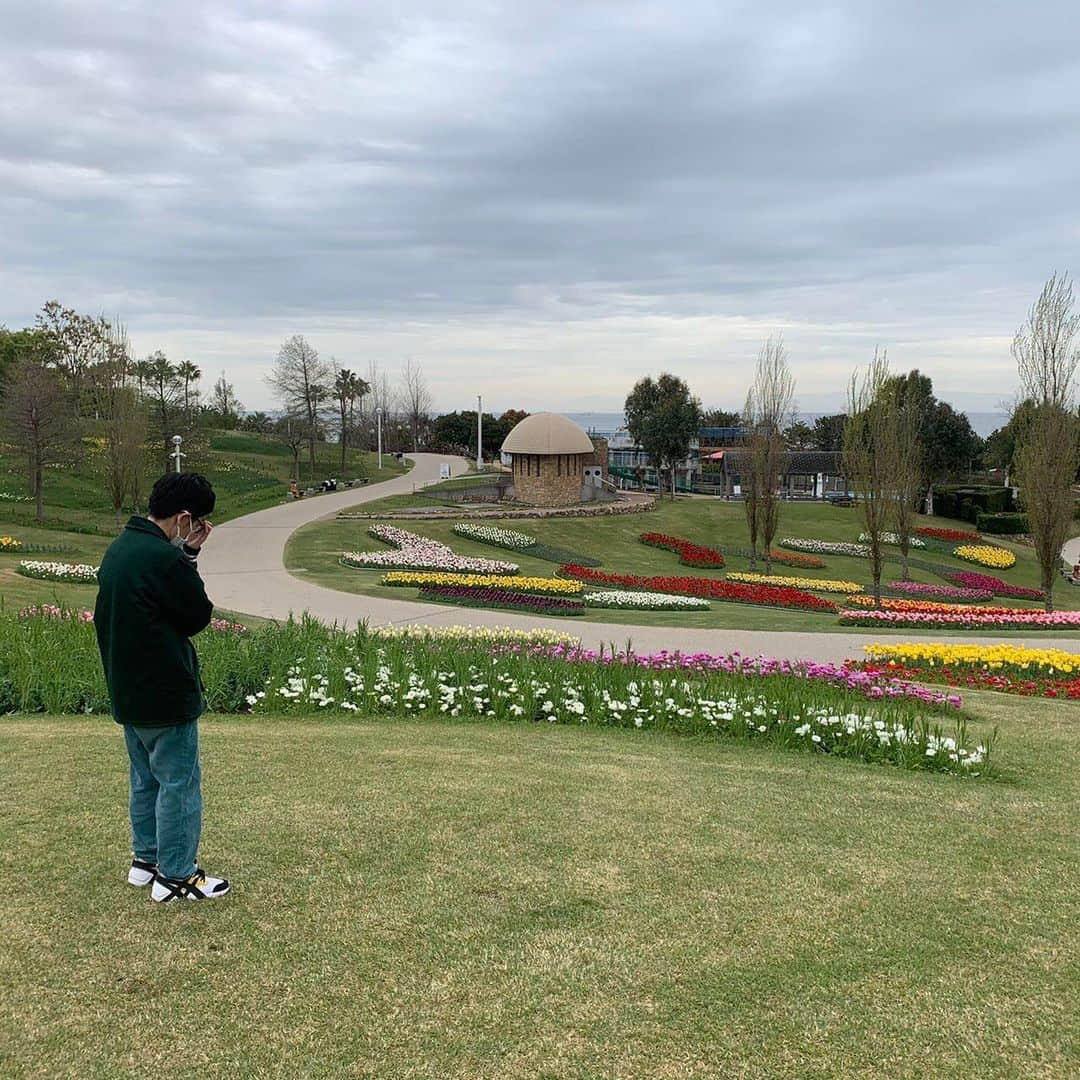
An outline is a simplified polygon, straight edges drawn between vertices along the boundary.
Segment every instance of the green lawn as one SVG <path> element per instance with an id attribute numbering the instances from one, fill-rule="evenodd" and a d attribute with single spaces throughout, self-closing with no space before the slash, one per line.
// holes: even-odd
<path id="1" fill-rule="evenodd" d="M 116 533 L 115 519 L 101 480 L 90 459 L 73 468 L 49 470 L 46 479 L 46 521 L 42 527 L 35 522 L 33 503 L 0 501 L 0 535 L 12 535 L 26 544 L 57 546 L 71 549 L 62 553 L 0 553 L 0 608 L 52 602 L 75 607 L 93 607 L 95 587 L 30 580 L 13 572 L 21 558 L 96 563 Z M 249 433 L 219 431 L 210 440 L 205 456 L 191 465 L 205 473 L 215 488 L 218 503 L 212 518 L 217 524 L 285 501 L 292 460 L 288 448 L 270 438 Z M 383 470 L 378 470 L 376 456 L 351 450 L 347 476 L 367 475 L 372 483 L 402 475 L 412 463 L 398 464 L 393 457 L 385 454 Z M 22 465 L 0 445 L 0 490 L 25 495 Z M 340 476 L 340 450 L 332 444 L 318 444 L 316 478 Z M 305 459 L 302 475 L 307 484 L 308 466 Z"/>
<path id="2" fill-rule="evenodd" d="M 743 505 L 704 498 L 685 498 L 660 503 L 656 510 L 643 514 L 589 518 L 506 521 L 506 527 L 532 535 L 542 542 L 602 560 L 604 570 L 642 575 L 681 575 L 721 577 L 724 572 L 683 568 L 673 553 L 644 546 L 637 538 L 642 531 L 657 531 L 705 544 L 739 548 L 747 546 Z M 366 535 L 372 521 L 331 520 L 311 523 L 292 536 L 286 550 L 286 565 L 310 580 L 339 590 L 402 599 L 414 599 L 417 590 L 380 586 L 381 573 L 342 566 L 339 561 L 342 550 L 386 550 L 386 546 Z M 865 634 L 865 629 L 840 627 L 833 615 L 714 601 L 708 612 L 588 611 L 589 621 L 670 626 L 853 632 Z M 780 535 L 855 542 L 862 526 L 855 510 L 809 503 L 793 503 L 783 508 Z M 447 543 L 459 554 L 509 559 L 521 565 L 521 573 L 549 576 L 557 569 L 554 564 L 470 541 L 453 534 L 453 524 L 469 517 L 464 511 L 443 521 L 403 521 L 399 526 Z M 866 559 L 827 556 L 825 570 L 800 570 L 777 566 L 778 574 L 871 582 Z M 1018 555 L 1016 567 L 996 574 L 1021 585 L 1038 586 L 1038 569 L 1030 548 L 1000 540 Z M 920 551 L 913 556 L 961 570 L 982 570 L 945 552 Z M 1080 607 L 1080 590 L 1060 585 L 1054 594 L 1058 607 Z M 913 569 L 912 579 L 944 584 L 935 574 Z M 736 557 L 728 559 L 728 569 L 747 570 L 749 561 Z M 900 578 L 898 564 L 888 566 L 885 581 Z M 1028 608 L 1038 606 L 1004 599 L 995 603 Z M 919 524 L 950 524 L 939 518 L 919 518 Z M 1054 630 L 1056 636 L 1070 637 L 1070 631 Z"/>
<path id="3" fill-rule="evenodd" d="M 105 718 L 6 717 L 0 720 L 0 757 L 14 781 L 0 787 L 0 858 L 5 882 L 0 969 L 0 1075 L 24 1077 L 142 1077 L 190 1063 L 202 1076 L 448 1078 L 739 1077 L 1075 1077 L 1080 1071 L 1080 983 L 1076 970 L 1080 852 L 1075 823 L 1080 705 L 970 695 L 975 713 L 1001 727 L 1002 780 L 964 781 L 700 738 L 565 726 L 213 718 L 203 720 L 207 868 L 233 877 L 233 895 L 213 904 L 158 907 L 127 885 L 126 763 L 119 731 Z"/>

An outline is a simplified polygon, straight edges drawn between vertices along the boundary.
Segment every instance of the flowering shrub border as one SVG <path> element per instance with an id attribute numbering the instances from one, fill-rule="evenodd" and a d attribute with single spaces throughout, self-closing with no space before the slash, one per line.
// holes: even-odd
<path id="1" fill-rule="evenodd" d="M 665 534 L 653 532 L 646 532 L 639 535 L 639 541 L 647 546 L 670 551 L 678 555 L 680 564 L 695 568 L 712 569 L 723 568 L 725 564 L 724 555 L 718 550 Z"/>
<path id="2" fill-rule="evenodd" d="M 813 611 L 836 612 L 836 605 L 811 593 L 791 588 L 744 585 L 722 579 L 711 579 L 682 576 L 660 576 L 644 577 L 636 575 L 612 573 L 572 564 L 561 567 L 558 574 L 595 585 L 623 587 L 640 591 L 667 593 L 767 606 L 782 607 Z"/>

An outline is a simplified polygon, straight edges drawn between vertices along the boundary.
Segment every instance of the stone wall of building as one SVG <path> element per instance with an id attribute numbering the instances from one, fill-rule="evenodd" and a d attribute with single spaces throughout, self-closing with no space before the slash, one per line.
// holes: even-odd
<path id="1" fill-rule="evenodd" d="M 582 501 L 583 473 L 583 463 L 586 455 L 540 455 L 514 454 L 513 462 L 514 499 L 518 502 L 538 506 L 562 507 L 575 505 Z"/>
<path id="2" fill-rule="evenodd" d="M 592 454 L 584 455 L 583 466 L 599 465 L 603 471 L 603 476 L 606 480 L 609 475 L 609 449 L 607 439 L 595 436 L 590 436 L 594 448 Z"/>

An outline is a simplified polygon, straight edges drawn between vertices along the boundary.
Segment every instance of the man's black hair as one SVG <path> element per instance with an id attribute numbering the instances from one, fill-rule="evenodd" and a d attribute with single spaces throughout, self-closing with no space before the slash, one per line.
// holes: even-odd
<path id="1" fill-rule="evenodd" d="M 183 511 L 187 511 L 197 518 L 204 518 L 213 511 L 217 499 L 209 481 L 201 474 L 190 472 L 165 474 L 154 484 L 149 497 L 149 515 L 157 520 L 163 520 Z"/>

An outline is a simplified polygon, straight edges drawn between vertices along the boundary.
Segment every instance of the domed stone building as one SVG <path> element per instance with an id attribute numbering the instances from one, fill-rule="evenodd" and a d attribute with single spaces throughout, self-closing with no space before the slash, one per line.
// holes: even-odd
<path id="1" fill-rule="evenodd" d="M 599 496 L 606 473 L 606 444 L 600 448 L 579 425 L 559 414 L 545 412 L 530 415 L 516 425 L 504 440 L 501 453 L 510 457 L 513 480 L 513 497 L 516 501 L 541 506 L 567 506 L 593 500 Z"/>

